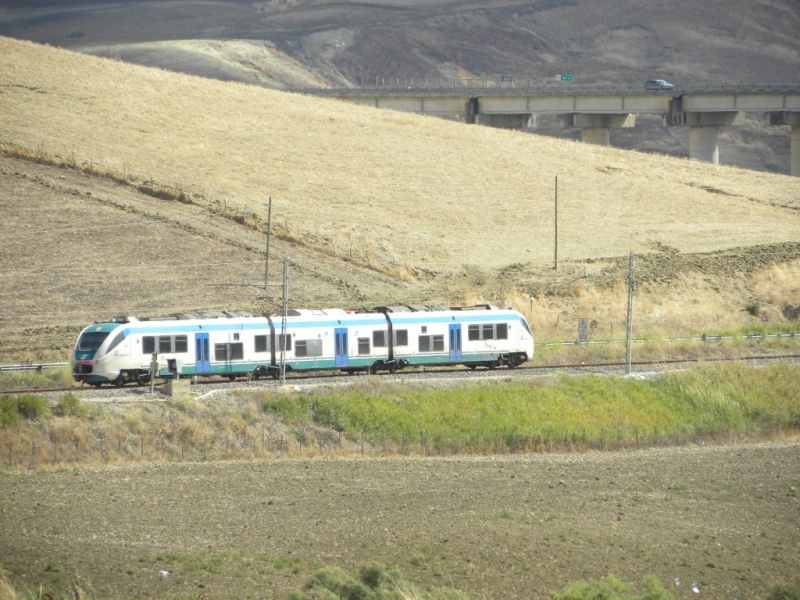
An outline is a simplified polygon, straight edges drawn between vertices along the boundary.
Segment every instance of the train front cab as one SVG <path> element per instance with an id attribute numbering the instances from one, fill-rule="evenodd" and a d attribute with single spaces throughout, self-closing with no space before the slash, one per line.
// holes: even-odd
<path id="1" fill-rule="evenodd" d="M 117 345 L 123 338 L 122 332 L 117 332 L 109 342 L 108 337 L 121 326 L 118 322 L 109 323 L 96 323 L 84 329 L 81 333 L 73 350 L 71 363 L 73 380 L 77 382 L 97 385 L 110 382 L 109 374 L 103 370 L 102 360 L 113 347 Z"/>

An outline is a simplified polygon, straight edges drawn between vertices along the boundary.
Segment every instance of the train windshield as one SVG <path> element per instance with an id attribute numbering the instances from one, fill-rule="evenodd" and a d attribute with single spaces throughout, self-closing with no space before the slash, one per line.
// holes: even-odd
<path id="1" fill-rule="evenodd" d="M 94 331 L 92 332 L 86 332 L 80 336 L 77 347 L 78 351 L 96 351 L 110 333 L 106 332 L 98 332 Z"/>
<path id="2" fill-rule="evenodd" d="M 532 333 L 529 326 L 527 322 L 524 318 L 522 318 L 520 319 L 522 323 L 524 328 L 528 333 L 532 335 Z"/>

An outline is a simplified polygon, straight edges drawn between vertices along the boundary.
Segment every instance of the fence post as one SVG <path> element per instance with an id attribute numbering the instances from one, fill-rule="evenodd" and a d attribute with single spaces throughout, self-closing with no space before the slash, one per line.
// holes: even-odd
<path id="1" fill-rule="evenodd" d="M 8 444 L 8 468 L 10 469 L 12 465 L 12 458 L 13 442 L 9 441 Z"/>
<path id="2" fill-rule="evenodd" d="M 57 463 L 57 444 L 56 440 L 53 440 L 53 465 L 55 466 Z"/>
<path id="3" fill-rule="evenodd" d="M 35 455 L 36 450 L 36 446 L 34 441 L 32 441 L 31 444 L 31 458 L 29 468 L 33 470 L 35 470 L 36 466 Z"/>

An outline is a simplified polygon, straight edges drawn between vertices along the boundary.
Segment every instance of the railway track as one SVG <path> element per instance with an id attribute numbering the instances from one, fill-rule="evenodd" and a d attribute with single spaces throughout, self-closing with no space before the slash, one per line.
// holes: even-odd
<path id="1" fill-rule="evenodd" d="M 504 368 L 491 369 L 481 368 L 473 370 L 464 367 L 446 368 L 412 368 L 393 374 L 376 375 L 388 381 L 439 379 L 467 380 L 475 379 L 541 376 L 554 373 L 626 375 L 628 364 L 624 362 L 605 362 L 543 365 L 523 365 L 514 369 Z M 743 362 L 751 364 L 781 362 L 800 363 L 800 354 L 784 354 L 726 358 L 678 359 L 630 362 L 631 376 L 650 376 L 664 371 L 666 367 L 677 368 L 695 366 L 702 363 L 727 363 Z M 84 386 L 14 389 L 0 390 L 1 394 L 48 394 L 73 393 L 89 396 L 107 394 L 111 392 L 140 394 L 149 391 L 150 385 L 141 386 L 135 385 L 94 387 Z M 350 383 L 368 374 L 359 372 L 352 375 L 335 372 L 287 374 L 286 385 L 319 385 L 325 383 Z M 243 378 L 234 380 L 209 378 L 192 383 L 193 388 L 213 390 L 240 387 L 261 387 L 276 388 L 281 386 L 280 380 L 268 379 L 250 380 Z M 167 382 L 163 381 L 154 385 L 158 389 Z"/>

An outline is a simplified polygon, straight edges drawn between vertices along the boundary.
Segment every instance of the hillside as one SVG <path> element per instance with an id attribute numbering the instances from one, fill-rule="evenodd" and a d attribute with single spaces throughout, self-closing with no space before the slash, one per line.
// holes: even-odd
<path id="1" fill-rule="evenodd" d="M 747 0 L 690 0 L 677 9 L 670 4 L 608 0 L 493 0 L 477 3 L 466 0 L 353 2 L 318 0 L 268 0 L 249 3 L 226 0 L 166 0 L 155 3 L 114 3 L 101 0 L 83 0 L 66 5 L 58 0 L 38 0 L 34 2 L 7 2 L 0 10 L 0 34 L 60 46 L 86 53 L 228 81 L 239 81 L 275 88 L 360 85 L 381 78 L 406 77 L 495 79 L 510 74 L 522 82 L 554 84 L 556 74 L 571 73 L 577 83 L 639 83 L 654 75 L 681 84 L 704 82 L 797 82 L 800 75 L 800 5 L 790 0 L 773 0 L 755 5 Z M 721 163 L 755 170 L 789 173 L 789 130 L 764 126 L 759 115 L 751 115 L 747 126 L 722 130 Z M 664 128 L 658 117 L 639 117 L 636 129 L 612 132 L 612 143 L 619 147 L 682 157 L 688 156 L 688 132 L 682 128 Z M 544 120 L 537 132 L 558 137 L 576 137 L 577 131 L 563 131 Z"/>
<path id="2" fill-rule="evenodd" d="M 792 178 L 450 122 L 162 71 L 4 38 L 0 42 L 0 136 L 6 155 L 23 154 L 46 162 L 61 159 L 68 170 L 7 158 L 2 163 L 4 221 L 0 255 L 11 268 L 3 273 L 4 352 L 9 356 L 26 348 L 25 337 L 47 338 L 44 348 L 61 349 L 76 327 L 101 316 L 226 307 L 265 310 L 265 295 L 241 283 L 263 283 L 264 225 L 269 197 L 273 199 L 272 277 L 276 283 L 284 254 L 293 261 L 292 304 L 314 306 L 423 302 L 461 303 L 476 300 L 510 303 L 552 321 L 585 309 L 613 321 L 597 296 L 593 308 L 582 309 L 572 290 L 582 276 L 597 276 L 596 285 L 610 289 L 621 282 L 629 251 L 652 256 L 642 279 L 716 297 L 702 312 L 729 314 L 755 295 L 778 309 L 797 292 L 800 181 Z M 554 182 L 558 176 L 558 272 L 554 272 Z M 782 265 L 784 276 L 751 279 L 774 265 Z M 567 293 L 566 304 L 554 305 L 549 298 Z"/>

